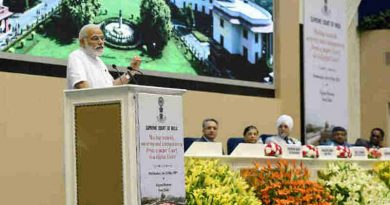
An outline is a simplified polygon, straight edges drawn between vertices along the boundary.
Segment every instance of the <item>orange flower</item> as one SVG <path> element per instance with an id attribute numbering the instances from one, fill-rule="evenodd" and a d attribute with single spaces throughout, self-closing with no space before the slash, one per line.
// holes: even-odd
<path id="1" fill-rule="evenodd" d="M 294 160 L 291 164 L 285 160 L 281 160 L 272 167 L 270 161 L 267 161 L 262 167 L 260 163 L 255 162 L 255 169 L 241 170 L 242 176 L 246 178 L 249 184 L 255 189 L 257 196 L 261 199 L 264 204 L 320 204 L 329 205 L 333 202 L 333 198 L 327 190 L 316 182 L 309 181 L 309 172 L 307 168 L 305 168 L 302 162 L 298 165 Z"/>

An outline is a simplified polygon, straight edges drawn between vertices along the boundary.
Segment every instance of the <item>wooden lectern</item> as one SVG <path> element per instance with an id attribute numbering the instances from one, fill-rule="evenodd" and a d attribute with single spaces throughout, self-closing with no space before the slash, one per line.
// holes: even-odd
<path id="1" fill-rule="evenodd" d="M 185 199 L 184 178 L 183 122 L 182 109 L 182 97 L 184 90 L 132 85 L 96 89 L 68 90 L 64 92 L 65 101 L 64 105 L 65 127 L 65 167 L 66 205 L 130 205 L 169 202 L 174 202 L 178 204 L 184 204 Z"/>

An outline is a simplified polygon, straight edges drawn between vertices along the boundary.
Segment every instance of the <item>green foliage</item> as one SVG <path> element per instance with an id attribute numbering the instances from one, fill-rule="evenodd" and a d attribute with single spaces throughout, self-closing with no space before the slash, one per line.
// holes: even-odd
<path id="1" fill-rule="evenodd" d="M 63 3 L 62 7 L 62 11 L 61 15 L 63 22 L 68 24 L 67 29 L 69 29 L 74 32 L 80 30 L 82 26 L 92 23 L 97 15 L 99 14 L 99 10 L 101 6 L 100 0 L 65 0 Z"/>
<path id="2" fill-rule="evenodd" d="M 36 33 L 37 32 L 33 31 L 28 35 L 27 36 L 25 39 L 25 40 L 30 41 L 34 40 L 35 35 L 36 37 Z"/>
<path id="3" fill-rule="evenodd" d="M 194 26 L 195 22 L 195 14 L 190 5 L 187 6 L 183 8 L 179 8 L 177 7 L 173 4 L 169 4 L 171 9 L 171 15 L 174 20 L 181 22 L 189 29 L 191 30 Z"/>
<path id="4" fill-rule="evenodd" d="M 367 16 L 363 18 L 363 19 L 359 24 L 359 30 L 362 31 L 367 30 L 386 29 L 390 29 L 390 9 L 383 11 L 376 15 Z"/>
<path id="5" fill-rule="evenodd" d="M 17 12 L 20 13 L 25 11 L 37 4 L 41 2 L 40 0 L 4 0 L 3 3 L 3 5 L 9 7 L 9 10 L 13 12 Z"/>
<path id="6" fill-rule="evenodd" d="M 254 0 L 255 3 L 268 11 L 272 16 L 273 10 L 273 0 Z"/>
<path id="7" fill-rule="evenodd" d="M 140 28 L 143 35 L 143 42 L 148 48 L 149 55 L 155 56 L 159 56 L 164 48 L 167 44 L 171 36 L 172 28 L 170 9 L 164 0 L 141 0 L 140 17 Z"/>
<path id="8" fill-rule="evenodd" d="M 267 73 L 274 71 L 273 70 L 273 66 L 272 61 L 269 56 L 268 59 L 266 55 L 264 55 L 255 63 L 258 65 L 264 68 L 266 68 Z"/>
<path id="9" fill-rule="evenodd" d="M 26 41 L 27 40 L 23 39 L 19 42 L 19 46 L 16 48 L 21 49 L 25 46 L 26 43 Z"/>
<path id="10" fill-rule="evenodd" d="M 192 10 L 191 6 L 188 6 L 184 8 L 180 12 L 184 22 L 187 27 L 188 28 L 192 29 L 195 23 L 195 19 L 193 10 Z"/>

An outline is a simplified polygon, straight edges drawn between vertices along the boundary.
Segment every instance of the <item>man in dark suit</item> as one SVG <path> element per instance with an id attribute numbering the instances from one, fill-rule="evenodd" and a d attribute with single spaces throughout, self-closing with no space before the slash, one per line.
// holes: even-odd
<path id="1" fill-rule="evenodd" d="M 357 139 L 355 143 L 355 146 L 363 146 L 367 148 L 381 148 L 382 146 L 382 144 L 381 144 L 384 138 L 385 133 L 384 132 L 381 128 L 375 128 L 371 130 L 370 140 L 360 139 L 362 138 Z"/>
<path id="2" fill-rule="evenodd" d="M 203 136 L 197 141 L 199 142 L 214 142 L 217 136 L 218 132 L 218 121 L 214 119 L 210 118 L 203 120 L 202 127 Z"/>

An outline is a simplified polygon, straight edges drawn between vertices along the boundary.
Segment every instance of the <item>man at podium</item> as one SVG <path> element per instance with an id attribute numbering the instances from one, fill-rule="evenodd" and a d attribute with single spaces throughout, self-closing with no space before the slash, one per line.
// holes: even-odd
<path id="1" fill-rule="evenodd" d="M 130 66 L 132 69 L 116 79 L 111 76 L 106 66 L 100 58 L 104 50 L 104 34 L 98 25 L 93 24 L 89 24 L 82 27 L 79 33 L 80 48 L 74 51 L 69 55 L 67 67 L 67 77 L 68 89 L 94 88 L 109 87 L 115 85 L 127 84 L 138 70 L 141 63 L 141 58 L 137 56 L 132 59 Z"/>

